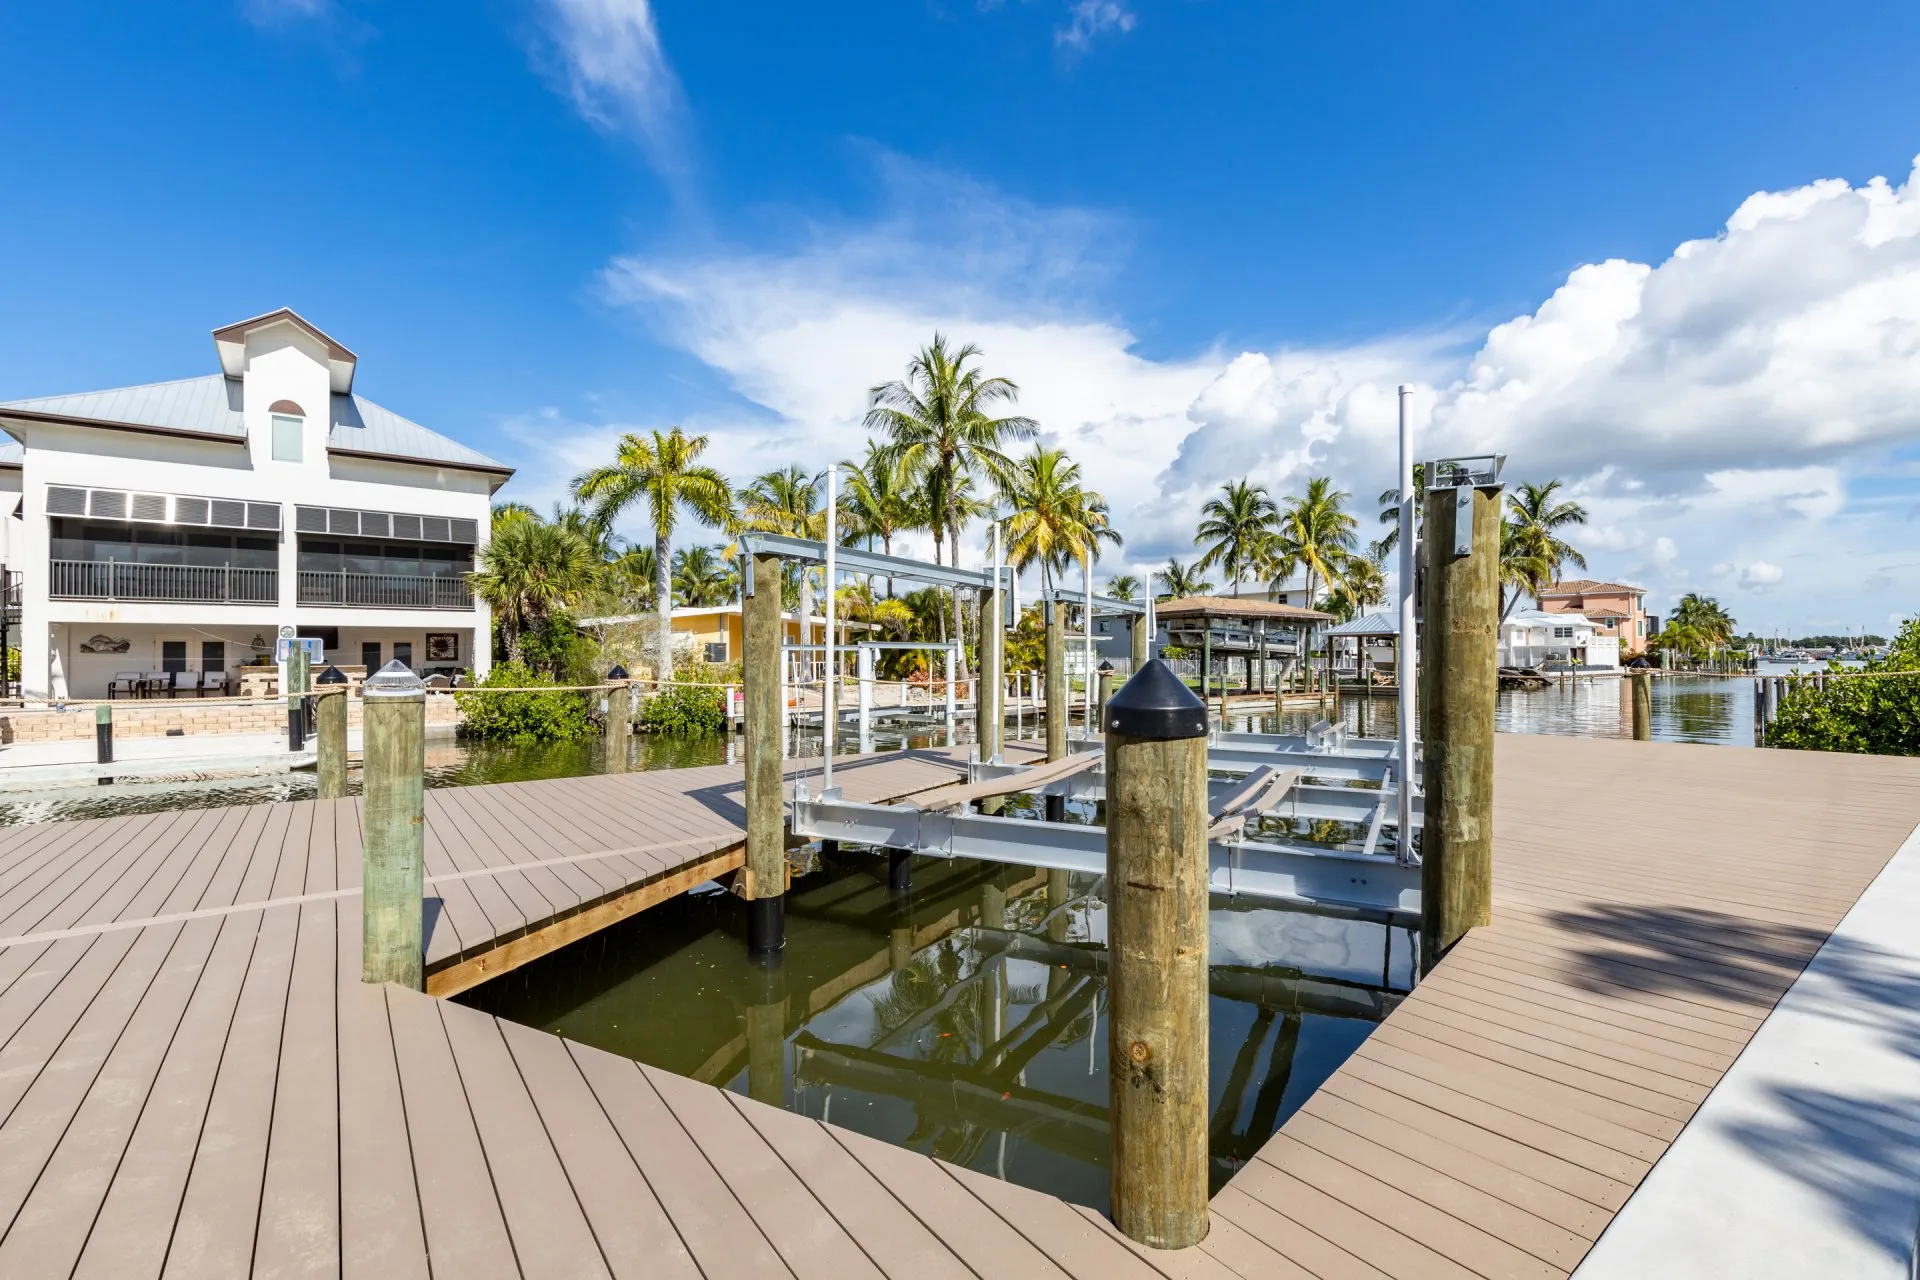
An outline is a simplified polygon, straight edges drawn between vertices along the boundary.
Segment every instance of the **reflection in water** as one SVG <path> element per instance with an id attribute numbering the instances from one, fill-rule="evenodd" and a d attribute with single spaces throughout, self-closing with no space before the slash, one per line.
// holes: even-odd
<path id="1" fill-rule="evenodd" d="M 710 891 L 677 899 L 459 997 L 491 1012 L 1102 1210 L 1107 1196 L 1105 908 L 1097 878 L 971 862 L 916 859 L 914 894 L 896 899 L 886 889 L 884 859 L 848 851 L 820 859 L 818 870 L 795 881 L 785 958 L 772 973 L 746 958 L 743 910 L 731 895 Z M 1412 950 L 1405 930 L 1217 899 L 1211 918 L 1212 1177 L 1217 1188 L 1360 1043 L 1409 984 Z"/>

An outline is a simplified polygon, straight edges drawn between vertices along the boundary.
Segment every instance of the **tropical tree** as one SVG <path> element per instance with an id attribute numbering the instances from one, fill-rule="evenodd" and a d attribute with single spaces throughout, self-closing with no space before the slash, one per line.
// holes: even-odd
<path id="1" fill-rule="evenodd" d="M 1340 581 L 1328 595 L 1325 608 L 1342 621 L 1349 621 L 1386 602 L 1387 597 L 1384 561 L 1385 551 L 1374 545 L 1367 553 L 1348 556 L 1343 561 Z"/>
<path id="2" fill-rule="evenodd" d="M 1201 508 L 1202 518 L 1195 535 L 1195 546 L 1208 545 L 1195 568 L 1203 570 L 1219 564 L 1230 577 L 1236 597 L 1244 575 L 1257 569 L 1270 546 L 1280 514 L 1264 487 L 1243 479 L 1223 484 L 1219 496 L 1209 499 Z"/>
<path id="3" fill-rule="evenodd" d="M 671 545 L 673 532 L 682 510 L 717 528 L 728 528 L 733 520 L 733 492 L 727 480 L 719 471 L 698 461 L 709 443 L 705 435 L 689 436 L 677 425 L 668 432 L 625 433 L 617 444 L 613 463 L 585 471 L 571 483 L 574 497 L 588 505 L 608 528 L 625 509 L 645 501 L 654 535 L 655 605 L 657 620 L 657 676 L 662 680 L 672 679 L 671 611 Z"/>
<path id="4" fill-rule="evenodd" d="M 1156 599 L 1183 598 L 1207 594 L 1214 589 L 1214 584 L 1204 579 L 1200 564 L 1184 565 L 1176 558 L 1170 558 L 1165 566 L 1153 576 L 1166 590 L 1166 594 Z"/>
<path id="5" fill-rule="evenodd" d="M 1730 643 L 1735 631 L 1735 621 L 1716 598 L 1690 592 L 1683 596 L 1670 615 L 1667 626 L 1677 625 L 1696 633 L 1708 647 L 1721 647 Z"/>
<path id="6" fill-rule="evenodd" d="M 1521 596 L 1530 593 L 1536 596 L 1553 577 L 1551 564 L 1535 541 L 1524 538 L 1517 522 L 1504 519 L 1501 529 L 1499 580 L 1502 599 L 1501 619 L 1505 619 Z"/>
<path id="7" fill-rule="evenodd" d="M 859 463 L 842 463 L 848 475 L 843 501 L 846 511 L 848 532 L 853 536 L 865 539 L 870 552 L 877 538 L 882 554 L 891 554 L 893 537 L 920 526 L 913 487 L 897 466 L 888 462 L 874 442 L 869 441 L 865 458 Z M 888 578 L 888 596 L 893 594 L 893 580 Z"/>
<path id="8" fill-rule="evenodd" d="M 823 479 L 794 464 L 783 469 L 767 472 L 754 479 L 740 495 L 740 523 L 747 529 L 809 540 L 825 540 L 825 511 L 822 503 Z M 812 571 L 803 565 L 797 569 L 797 608 L 802 635 L 806 637 L 813 606 Z"/>
<path id="9" fill-rule="evenodd" d="M 708 546 L 693 546 L 676 551 L 673 559 L 672 584 L 677 603 L 693 607 L 711 607 L 727 603 L 732 600 L 739 587 L 739 576 L 723 557 L 720 548 Z"/>
<path id="10" fill-rule="evenodd" d="M 1018 386 L 1008 379 L 988 376 L 972 364 L 981 353 L 972 343 L 950 350 L 944 336 L 936 332 L 931 343 L 909 361 L 904 379 L 870 387 L 866 426 L 884 436 L 879 455 L 906 474 L 927 484 L 935 501 L 936 558 L 941 540 L 951 543 L 958 561 L 961 521 L 961 477 L 980 471 L 998 483 L 1010 476 L 1014 466 L 1003 450 L 1009 442 L 1030 439 L 1038 429 L 1033 419 L 1000 413 L 1018 400 Z M 953 601 L 956 635 L 960 625 L 960 604 L 957 592 Z"/>
<path id="11" fill-rule="evenodd" d="M 1384 555 L 1397 547 L 1399 539 L 1399 523 L 1401 492 L 1397 486 L 1382 491 L 1378 499 L 1380 524 L 1387 526 L 1385 533 L 1370 545 Z M 1423 517 L 1426 491 L 1426 463 L 1415 463 L 1413 469 L 1414 493 L 1414 517 L 1416 532 Z"/>
<path id="12" fill-rule="evenodd" d="M 1100 542 L 1120 543 L 1120 537 L 1111 525 L 1104 496 L 1083 486 L 1079 467 L 1061 450 L 1038 446 L 1018 461 L 1001 485 L 1002 498 L 1012 513 L 1006 519 L 1008 560 L 1020 572 L 1038 563 L 1047 590 L 1072 560 L 1086 564 L 1098 558 Z"/>
<path id="13" fill-rule="evenodd" d="M 1113 577 L 1108 580 L 1105 587 L 1105 594 L 1115 599 L 1131 603 L 1137 598 L 1140 588 L 1139 580 L 1132 575 L 1122 574 Z"/>
<path id="14" fill-rule="evenodd" d="M 1304 570 L 1307 578 L 1306 604 L 1314 608 L 1322 583 L 1330 588 L 1340 582 L 1342 570 L 1355 548 L 1357 521 L 1344 507 L 1351 494 L 1335 489 L 1329 477 L 1312 477 L 1302 495 L 1286 499 L 1266 560 L 1273 590 L 1280 591 L 1296 571 Z"/>
<path id="15" fill-rule="evenodd" d="M 587 544 L 576 533 L 533 517 L 522 517 L 497 524 L 488 544 L 478 554 L 476 569 L 466 576 L 471 589 L 495 611 L 508 662 L 521 663 L 525 632 L 545 623 L 551 615 L 594 587 L 600 565 Z"/>
<path id="16" fill-rule="evenodd" d="M 1583 555 L 1560 536 L 1560 531 L 1571 526 L 1585 524 L 1588 518 L 1587 510 L 1577 502 L 1556 498 L 1563 483 L 1556 478 L 1543 484 L 1523 483 L 1508 497 L 1509 509 L 1506 523 L 1511 527 L 1516 557 L 1542 568 L 1540 574 L 1525 585 L 1536 597 L 1549 583 L 1558 579 L 1564 566 L 1569 564 L 1584 569 L 1587 563 Z M 1503 616 L 1518 597 L 1517 591 L 1503 610 Z M 1506 547 L 1506 531 L 1503 527 L 1503 561 Z"/>

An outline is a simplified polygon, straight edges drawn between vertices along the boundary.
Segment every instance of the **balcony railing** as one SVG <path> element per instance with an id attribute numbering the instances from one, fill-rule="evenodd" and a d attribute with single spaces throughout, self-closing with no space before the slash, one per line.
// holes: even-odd
<path id="1" fill-rule="evenodd" d="M 352 607 L 356 606 L 448 610 L 470 610 L 473 606 L 473 596 L 462 577 L 372 574 L 346 572 L 302 570 L 298 575 L 298 603 L 302 605 Z"/>
<path id="2" fill-rule="evenodd" d="M 159 564 L 106 561 L 51 560 L 49 596 L 58 599 L 200 603 L 274 603 L 278 596 L 277 569 Z"/>

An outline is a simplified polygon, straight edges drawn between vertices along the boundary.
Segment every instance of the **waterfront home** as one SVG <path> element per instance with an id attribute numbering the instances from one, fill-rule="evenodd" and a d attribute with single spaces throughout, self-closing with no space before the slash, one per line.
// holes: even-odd
<path id="1" fill-rule="evenodd" d="M 1378 610 L 1328 628 L 1325 634 L 1332 647 L 1334 671 L 1341 679 L 1371 684 L 1396 678 L 1398 668 L 1399 620 L 1396 614 Z"/>
<path id="2" fill-rule="evenodd" d="M 1321 629 L 1335 620 L 1332 614 L 1253 596 L 1192 596 L 1165 601 L 1155 605 L 1156 641 L 1159 648 L 1178 647 L 1200 662 L 1197 670 L 1207 675 L 1232 676 L 1236 658 L 1243 677 L 1252 674 L 1259 659 L 1279 666 L 1262 673 L 1269 678 L 1296 671 L 1302 659 L 1320 647 Z M 1250 679 L 1250 684 L 1263 685 L 1264 680 Z"/>
<path id="3" fill-rule="evenodd" d="M 1539 608 L 1545 613 L 1579 614 L 1592 623 L 1597 634 L 1618 640 L 1621 652 L 1641 653 L 1654 632 L 1645 607 L 1645 588 L 1585 578 L 1552 583 L 1537 593 Z"/>
<path id="4" fill-rule="evenodd" d="M 1569 667 L 1580 670 L 1617 670 L 1620 666 L 1621 643 L 1598 623 L 1578 613 L 1518 610 L 1501 621 L 1498 648 L 1500 665 L 1518 667 Z"/>
<path id="5" fill-rule="evenodd" d="M 741 606 L 737 603 L 718 606 L 674 607 L 669 611 L 675 661 L 698 660 L 716 664 L 739 662 L 744 654 Z M 657 626 L 657 613 L 650 611 L 581 618 L 578 626 L 607 638 L 622 630 L 632 630 L 636 644 L 652 644 Z M 786 644 L 800 643 L 802 637 L 796 611 L 783 611 L 782 641 Z M 825 616 L 812 614 L 806 632 L 808 643 L 823 644 L 825 632 Z M 865 623 L 849 623 L 843 614 L 838 629 L 843 635 L 851 628 L 865 631 Z"/>
<path id="6" fill-rule="evenodd" d="M 21 573 L 21 686 L 28 700 L 225 690 L 242 665 L 271 662 L 281 628 L 321 641 L 327 661 L 376 668 L 393 659 L 425 673 L 486 670 L 491 656 L 489 611 L 468 589 L 464 578 L 488 536 L 491 499 L 512 469 L 354 393 L 356 355 L 293 311 L 284 309 L 214 330 L 215 371 L 185 380 L 0 403 L 0 427 L 17 443 L 12 466 L 0 457 L 0 489 L 11 476 L 20 496 L 8 524 L 8 568 Z"/>

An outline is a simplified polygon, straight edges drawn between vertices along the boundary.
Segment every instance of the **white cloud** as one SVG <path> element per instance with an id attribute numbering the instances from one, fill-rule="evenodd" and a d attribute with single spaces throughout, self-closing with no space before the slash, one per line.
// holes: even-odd
<path id="1" fill-rule="evenodd" d="M 633 255 L 610 264 L 603 281 L 609 298 L 649 314 L 667 339 L 707 363 L 742 400 L 739 410 L 705 415 L 720 463 L 743 475 L 793 459 L 857 454 L 865 388 L 892 376 L 937 327 L 984 348 L 987 365 L 1022 384 L 1022 405 L 1110 497 L 1134 572 L 1190 547 L 1196 505 L 1220 481 L 1247 476 L 1285 492 L 1309 474 L 1330 473 L 1351 493 L 1371 537 L 1373 495 L 1391 482 L 1397 383 L 1410 382 L 1423 455 L 1495 449 L 1508 453 L 1511 480 L 1560 476 L 1593 517 L 1577 537 L 1598 575 L 1638 580 L 1662 595 L 1706 586 L 1712 564 L 1736 587 L 1780 589 L 1754 607 L 1795 609 L 1782 623 L 1857 616 L 1862 591 L 1900 608 L 1899 587 L 1862 587 L 1861 574 L 1792 573 L 1782 567 L 1835 542 L 1882 561 L 1911 540 L 1899 494 L 1856 503 L 1849 494 L 1897 448 L 1920 443 L 1920 182 L 1820 183 L 1745 200 L 1716 237 L 1686 242 L 1660 265 L 1610 261 L 1576 268 L 1540 307 L 1473 338 L 1456 330 L 1394 335 L 1356 345 L 1142 357 L 1127 326 L 1098 302 L 1127 227 L 1093 211 L 1036 207 L 963 179 L 882 156 L 890 212 L 868 225 L 810 227 L 800 242 L 772 252 Z"/>
<path id="2" fill-rule="evenodd" d="M 1066 25 L 1055 28 L 1054 39 L 1057 47 L 1073 53 L 1085 52 L 1095 39 L 1107 34 L 1126 34 L 1136 26 L 1137 16 L 1118 0 L 1075 0 L 1070 6 Z"/>
<path id="3" fill-rule="evenodd" d="M 666 58 L 649 0 L 539 0 L 546 42 L 536 53 L 545 71 L 586 120 L 611 132 L 637 131 L 658 166 L 669 171 L 681 169 L 684 159 L 681 132 L 685 123 L 679 83 Z"/>

